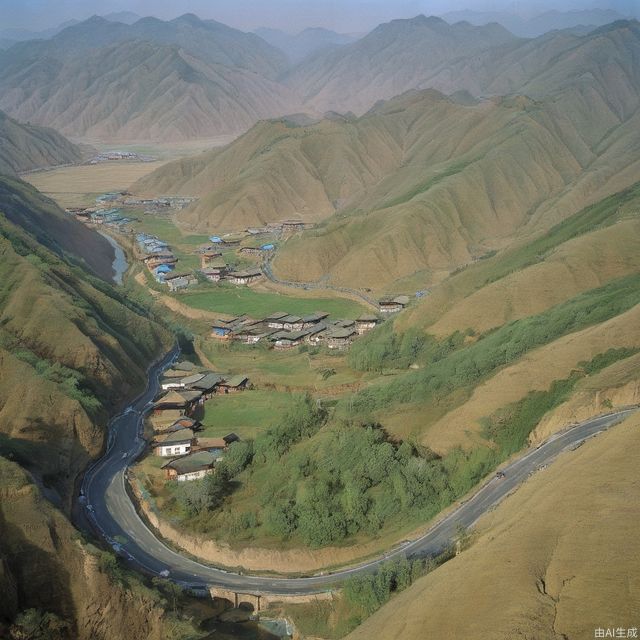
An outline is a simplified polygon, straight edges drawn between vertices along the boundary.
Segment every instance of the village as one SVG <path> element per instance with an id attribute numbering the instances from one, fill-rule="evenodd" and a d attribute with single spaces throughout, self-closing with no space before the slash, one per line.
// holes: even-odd
<path id="1" fill-rule="evenodd" d="M 200 420 L 205 403 L 215 396 L 239 393 L 249 389 L 249 380 L 246 376 L 220 374 L 198 367 L 187 360 L 176 364 L 165 372 L 160 382 L 161 392 L 153 403 L 148 421 L 153 433 L 152 453 L 157 457 L 170 459 L 161 467 L 167 480 L 182 482 L 200 479 L 214 470 L 216 462 L 222 459 L 226 450 L 230 444 L 240 439 L 234 432 L 218 438 L 209 438 L 198 435 L 203 426 Z"/>

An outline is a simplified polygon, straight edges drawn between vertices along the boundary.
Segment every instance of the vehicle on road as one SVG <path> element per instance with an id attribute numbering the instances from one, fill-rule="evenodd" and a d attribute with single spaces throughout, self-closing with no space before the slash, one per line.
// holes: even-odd
<path id="1" fill-rule="evenodd" d="M 495 476 L 498 479 L 504 479 L 506 476 L 505 472 L 502 471 L 498 471 Z"/>

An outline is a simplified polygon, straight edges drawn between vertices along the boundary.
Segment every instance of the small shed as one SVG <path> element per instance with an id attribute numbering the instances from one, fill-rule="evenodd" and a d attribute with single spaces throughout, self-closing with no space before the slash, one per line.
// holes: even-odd
<path id="1" fill-rule="evenodd" d="M 249 380 L 247 376 L 241 375 L 235 375 L 226 380 L 221 381 L 218 386 L 219 391 L 224 394 L 235 393 L 243 391 L 247 388 Z"/>

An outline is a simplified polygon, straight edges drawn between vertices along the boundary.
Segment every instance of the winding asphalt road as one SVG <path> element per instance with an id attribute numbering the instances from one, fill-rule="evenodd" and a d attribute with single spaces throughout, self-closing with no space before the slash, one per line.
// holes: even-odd
<path id="1" fill-rule="evenodd" d="M 196 561 L 169 548 L 149 529 L 137 513 L 125 488 L 125 475 L 127 468 L 144 450 L 146 443 L 142 436 L 143 418 L 159 388 L 159 375 L 179 356 L 176 349 L 150 369 L 147 389 L 134 403 L 112 421 L 107 450 L 104 456 L 87 470 L 82 485 L 80 501 L 94 530 L 135 567 L 149 573 L 159 575 L 167 570 L 172 580 L 186 585 L 223 587 L 245 593 L 276 594 L 303 594 L 327 591 L 349 576 L 375 571 L 381 563 L 394 558 L 424 556 L 440 552 L 453 540 L 459 527 L 469 528 L 485 513 L 494 507 L 530 475 L 551 462 L 562 451 L 575 448 L 586 439 L 599 433 L 618 423 L 637 409 L 630 409 L 591 419 L 555 435 L 544 443 L 503 468 L 505 475 L 502 479 L 495 477 L 487 482 L 469 499 L 417 539 L 403 544 L 369 562 L 328 574 L 294 578 L 244 575 L 227 572 Z"/>

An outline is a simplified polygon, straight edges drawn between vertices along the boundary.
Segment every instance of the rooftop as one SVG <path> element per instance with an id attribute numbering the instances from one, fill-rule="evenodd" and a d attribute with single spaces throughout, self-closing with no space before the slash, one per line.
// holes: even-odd
<path id="1" fill-rule="evenodd" d="M 355 333 L 354 329 L 350 328 L 338 328 L 330 332 L 327 337 L 335 339 L 346 339 L 354 335 Z"/>
<path id="2" fill-rule="evenodd" d="M 328 317 L 330 315 L 325 312 L 319 311 L 304 317 L 301 319 L 305 322 L 318 322 Z"/>
<path id="3" fill-rule="evenodd" d="M 231 277 L 240 278 L 253 277 L 262 275 L 261 269 L 250 269 L 241 271 L 233 272 L 228 275 Z"/>
<path id="4" fill-rule="evenodd" d="M 206 374 L 198 373 L 183 378 L 181 382 L 186 385 L 190 385 L 198 382 L 204 378 Z"/>
<path id="5" fill-rule="evenodd" d="M 172 468 L 180 475 L 194 472 L 206 469 L 211 468 L 215 461 L 220 456 L 213 452 L 207 451 L 198 451 L 198 452 L 173 460 L 164 465 L 164 468 Z"/>
<path id="6" fill-rule="evenodd" d="M 248 377 L 240 374 L 241 375 L 236 375 L 231 377 L 224 382 L 224 386 L 231 387 L 237 387 L 241 385 L 248 380 Z"/>
<path id="7" fill-rule="evenodd" d="M 165 437 L 157 441 L 157 445 L 161 445 L 174 444 L 184 442 L 190 442 L 194 437 L 194 433 L 192 429 L 186 428 L 182 428 L 175 431 L 171 432 Z"/>
<path id="8" fill-rule="evenodd" d="M 265 323 L 266 322 L 280 320 L 288 316 L 288 312 L 275 312 L 264 318 Z"/>
<path id="9" fill-rule="evenodd" d="M 222 376 L 215 373 L 210 372 L 203 376 L 197 381 L 190 386 L 196 389 L 204 389 L 204 390 L 212 388 L 222 380 Z"/>

